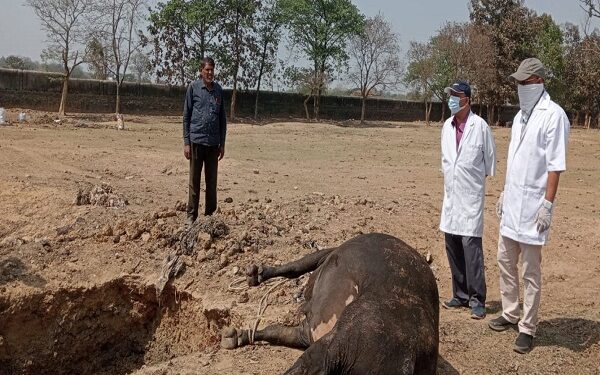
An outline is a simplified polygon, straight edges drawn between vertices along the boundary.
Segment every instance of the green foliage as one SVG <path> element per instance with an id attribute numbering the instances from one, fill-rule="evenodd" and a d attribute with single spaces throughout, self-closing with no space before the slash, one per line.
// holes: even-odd
<path id="1" fill-rule="evenodd" d="M 495 51 L 494 65 L 496 73 L 495 79 L 491 82 L 493 86 L 490 92 L 492 102 L 496 105 L 500 105 L 508 101 L 515 102 L 516 92 L 514 86 L 507 78 L 515 71 L 522 60 L 533 56 L 532 46 L 535 40 L 538 30 L 535 13 L 524 6 L 522 0 L 471 0 L 471 19 L 474 24 L 486 30 L 492 41 Z"/>
<path id="2" fill-rule="evenodd" d="M 281 37 L 281 31 L 284 21 L 280 0 L 267 0 L 262 1 L 254 20 L 254 35 L 255 43 L 250 45 L 250 56 L 252 60 L 250 71 L 256 71 L 257 90 L 259 88 L 262 76 L 272 74 L 275 70 L 277 63 L 276 57 Z"/>
<path id="3" fill-rule="evenodd" d="M 41 62 L 32 60 L 31 58 L 11 55 L 4 57 L 0 57 L 0 68 L 16 69 L 60 73 L 64 73 L 64 68 L 62 64 L 55 62 L 48 61 L 41 63 Z M 84 71 L 81 66 L 77 66 L 72 70 L 71 77 L 74 78 L 92 78 L 89 74 Z"/>
<path id="4" fill-rule="evenodd" d="M 220 5 L 221 11 L 219 17 L 219 31 L 218 35 L 219 43 L 219 47 L 215 52 L 215 56 L 218 62 L 219 67 L 218 72 L 218 79 L 228 85 L 236 86 L 240 81 L 248 86 L 253 86 L 252 81 L 253 74 L 240 75 L 243 70 L 247 70 L 250 66 L 250 49 L 255 45 L 255 36 L 252 32 L 252 28 L 255 14 L 259 5 L 258 1 L 252 0 L 221 0 Z"/>
<path id="5" fill-rule="evenodd" d="M 313 63 L 315 69 L 322 71 L 337 64 L 345 62 L 348 58 L 346 51 L 346 41 L 349 36 L 359 34 L 364 28 L 364 18 L 359 12 L 356 6 L 348 0 L 282 0 L 282 6 L 288 29 L 290 33 L 290 44 L 297 46 Z"/>
<path id="6" fill-rule="evenodd" d="M 31 58 L 11 55 L 4 57 L 0 57 L 0 67 L 3 68 L 13 69 L 28 70 L 34 70 L 38 69 L 38 64 L 31 60 Z"/>
<path id="7" fill-rule="evenodd" d="M 216 48 L 215 42 L 218 31 L 218 13 L 217 0 L 169 0 L 165 3 L 158 3 L 155 9 L 150 9 L 148 30 L 149 36 L 143 38 L 144 45 L 150 44 L 153 48 L 152 58 L 151 62 L 156 72 L 157 77 L 171 83 L 177 82 L 183 85 L 198 76 L 198 69 L 202 58 L 215 52 Z"/>
<path id="8" fill-rule="evenodd" d="M 91 74 L 94 79 L 104 80 L 108 78 L 108 61 L 103 44 L 97 37 L 93 37 L 88 43 L 86 47 L 86 60 L 87 64 L 91 71 Z"/>
<path id="9" fill-rule="evenodd" d="M 325 75 L 344 65 L 348 59 L 346 51 L 346 42 L 350 36 L 360 34 L 364 26 L 364 17 L 349 0 L 281 0 L 284 17 L 289 34 L 290 45 L 295 47 L 309 59 L 312 65 L 312 71 L 314 75 L 313 83 L 318 82 L 315 92 L 314 113 L 317 118 L 319 110 L 318 105 L 320 96 L 325 83 Z"/>
<path id="10" fill-rule="evenodd" d="M 571 25 L 567 25 L 565 34 L 567 41 L 566 45 L 565 66 L 569 67 L 564 72 L 564 81 L 568 83 L 565 88 L 565 102 L 567 109 L 600 115 L 600 83 L 600 32 L 596 31 L 583 37 L 580 34 L 577 28 Z"/>
<path id="11" fill-rule="evenodd" d="M 564 95 L 564 72 L 565 68 L 564 59 L 565 50 L 564 52 L 563 34 L 561 29 L 553 20 L 551 16 L 544 14 L 537 19 L 538 30 L 537 37 L 533 40 L 532 47 L 533 56 L 539 58 L 544 64 L 548 71 L 548 76 L 546 80 L 546 88 L 553 99 L 561 102 Z"/>
<path id="12" fill-rule="evenodd" d="M 445 101 L 446 97 L 443 91 L 446 86 L 457 78 L 457 69 L 451 65 L 448 51 L 442 48 L 441 31 L 427 43 L 411 43 L 410 49 L 408 55 L 409 63 L 405 79 L 405 83 L 414 89 L 417 96 L 422 100 L 431 100 L 434 98 L 441 101 Z"/>
<path id="13" fill-rule="evenodd" d="M 277 64 L 276 58 L 281 36 L 281 30 L 284 20 L 280 0 L 266 0 L 261 2 L 258 10 L 254 17 L 253 34 L 253 42 L 249 46 L 249 59 L 247 67 L 248 73 L 252 78 L 249 83 L 255 84 L 255 104 L 254 117 L 258 119 L 258 110 L 259 96 L 262 82 L 264 77 L 273 77 Z"/>

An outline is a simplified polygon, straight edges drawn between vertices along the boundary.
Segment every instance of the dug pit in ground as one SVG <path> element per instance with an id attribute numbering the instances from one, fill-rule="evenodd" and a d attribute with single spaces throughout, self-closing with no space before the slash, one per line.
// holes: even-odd
<path id="1" fill-rule="evenodd" d="M 4 296 L 0 301 L 0 373 L 39 374 L 119 374 L 128 373 L 144 365 L 153 364 L 203 349 L 217 343 L 216 328 L 210 329 L 211 312 L 204 312 L 200 302 L 187 293 L 178 293 L 169 285 L 158 300 L 155 287 L 134 278 L 118 278 L 101 285 L 89 288 L 77 288 L 56 290 L 14 298 Z M 221 316 L 219 321 L 228 322 L 228 316 Z"/>

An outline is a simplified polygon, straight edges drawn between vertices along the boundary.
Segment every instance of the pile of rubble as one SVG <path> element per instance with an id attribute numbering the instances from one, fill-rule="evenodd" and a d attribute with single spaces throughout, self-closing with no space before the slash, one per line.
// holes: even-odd
<path id="1" fill-rule="evenodd" d="M 74 200 L 74 205 L 92 205 L 108 207 L 123 207 L 129 204 L 127 198 L 114 192 L 112 187 L 105 183 L 100 184 L 102 185 L 91 187 L 80 188 Z"/>

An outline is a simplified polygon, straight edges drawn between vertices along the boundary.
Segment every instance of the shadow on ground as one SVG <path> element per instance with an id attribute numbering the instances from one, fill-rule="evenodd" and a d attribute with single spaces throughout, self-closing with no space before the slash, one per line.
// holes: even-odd
<path id="1" fill-rule="evenodd" d="M 46 280 L 39 276 L 28 273 L 27 267 L 25 265 L 19 258 L 13 257 L 8 257 L 10 258 L 0 260 L 0 285 L 2 285 L 14 281 L 20 281 L 29 286 L 41 288 L 47 283 Z"/>
<path id="2" fill-rule="evenodd" d="M 438 360 L 437 373 L 439 375 L 459 375 L 459 372 L 448 362 L 441 356 L 438 356 Z"/>
<path id="3" fill-rule="evenodd" d="M 502 305 L 500 301 L 486 301 L 486 313 L 489 315 L 493 315 L 498 314 L 502 312 Z"/>
<path id="4" fill-rule="evenodd" d="M 543 321 L 538 326 L 536 340 L 536 346 L 556 346 L 565 348 L 577 352 L 582 352 L 594 345 L 600 341 L 600 322 L 581 318 L 557 318 Z"/>

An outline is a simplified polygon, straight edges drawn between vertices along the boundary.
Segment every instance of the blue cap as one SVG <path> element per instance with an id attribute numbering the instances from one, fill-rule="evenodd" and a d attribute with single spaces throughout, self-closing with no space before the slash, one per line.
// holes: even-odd
<path id="1" fill-rule="evenodd" d="M 453 92 L 458 93 L 464 93 L 467 97 L 471 97 L 471 88 L 469 84 L 465 81 L 463 80 L 456 80 L 450 87 L 446 87 L 444 90 L 445 93 L 449 95 Z"/>

